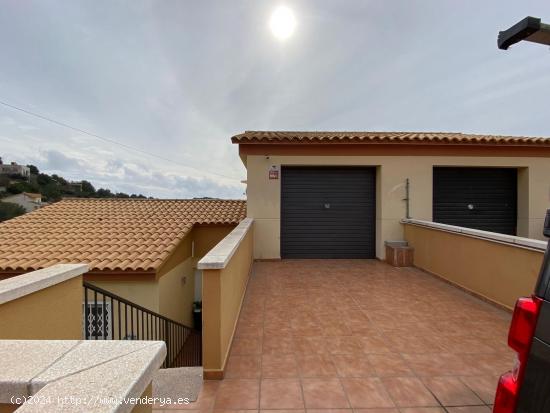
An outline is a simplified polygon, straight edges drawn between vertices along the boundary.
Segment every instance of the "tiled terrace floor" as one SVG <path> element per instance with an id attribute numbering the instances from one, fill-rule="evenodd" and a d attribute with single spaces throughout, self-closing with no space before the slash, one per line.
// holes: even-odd
<path id="1" fill-rule="evenodd" d="M 293 260 L 256 263 L 244 303 L 224 380 L 205 382 L 198 401 L 185 407 L 203 412 L 237 410 L 257 411 L 283 409 L 296 412 L 342 412 L 383 413 L 488 413 L 493 400 L 498 376 L 513 365 L 513 353 L 505 346 L 510 315 L 418 270 L 409 268 L 397 269 L 375 260 Z"/>

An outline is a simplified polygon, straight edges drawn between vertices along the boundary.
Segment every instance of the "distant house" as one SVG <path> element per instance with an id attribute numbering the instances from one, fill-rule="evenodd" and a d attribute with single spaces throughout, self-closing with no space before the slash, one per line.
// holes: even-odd
<path id="1" fill-rule="evenodd" d="M 7 176 L 16 175 L 20 175 L 26 179 L 30 179 L 30 168 L 24 165 L 20 165 L 15 162 L 11 162 L 10 164 L 4 164 L 0 163 L 0 175 L 9 175 Z"/>
<path id="2" fill-rule="evenodd" d="M 81 192 L 82 190 L 82 181 L 72 181 L 68 183 L 68 185 L 72 190 Z"/>
<path id="3" fill-rule="evenodd" d="M 8 202 L 16 204 L 22 206 L 28 212 L 33 211 L 43 206 L 42 199 L 42 195 L 39 193 L 32 193 L 24 192 L 22 193 L 13 195 L 6 197 L 1 200 L 4 202 Z"/>

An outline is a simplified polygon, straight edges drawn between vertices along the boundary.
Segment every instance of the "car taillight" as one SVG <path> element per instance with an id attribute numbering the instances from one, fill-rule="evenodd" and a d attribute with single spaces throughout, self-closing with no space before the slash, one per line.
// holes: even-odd
<path id="1" fill-rule="evenodd" d="M 495 398 L 493 413 L 514 413 L 516 408 L 519 394 L 519 390 L 523 377 L 526 363 L 537 322 L 539 312 L 542 302 L 539 298 L 535 297 L 529 298 L 526 297 L 518 299 L 516 303 L 509 332 L 508 341 L 508 345 L 517 352 L 517 359 L 513 370 L 502 375 L 499 381 Z"/>

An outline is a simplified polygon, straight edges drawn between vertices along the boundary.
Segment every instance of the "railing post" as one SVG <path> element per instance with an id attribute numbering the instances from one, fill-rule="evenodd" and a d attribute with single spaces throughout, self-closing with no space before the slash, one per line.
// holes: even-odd
<path id="1" fill-rule="evenodd" d="M 167 349 L 166 363 L 166 367 L 170 367 L 170 363 L 171 347 L 169 332 L 169 326 L 168 321 L 169 320 L 165 319 L 164 327 L 165 333 L 165 341 Z"/>

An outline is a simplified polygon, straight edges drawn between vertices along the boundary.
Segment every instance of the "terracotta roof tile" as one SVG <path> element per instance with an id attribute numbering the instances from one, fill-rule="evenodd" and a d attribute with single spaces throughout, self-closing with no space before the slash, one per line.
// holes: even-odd
<path id="1" fill-rule="evenodd" d="M 323 144 L 333 143 L 338 144 L 353 143 L 374 144 L 378 143 L 401 144 L 425 144 L 492 145 L 539 146 L 550 146 L 550 138 L 540 137 L 484 135 L 442 132 L 364 132 L 292 131 L 247 131 L 232 137 L 232 142 L 239 144 L 249 143 L 262 144 L 272 144 L 276 143 L 285 144 L 302 144 L 306 143 Z"/>
<path id="2" fill-rule="evenodd" d="M 66 199 L 22 216 L 0 223 L 0 271 L 30 271 L 62 262 L 87 262 L 92 270 L 118 271 L 122 270 L 155 271 L 169 255 L 182 238 L 197 224 L 238 224 L 246 215 L 246 202 L 239 200 L 157 200 L 117 199 Z"/>

